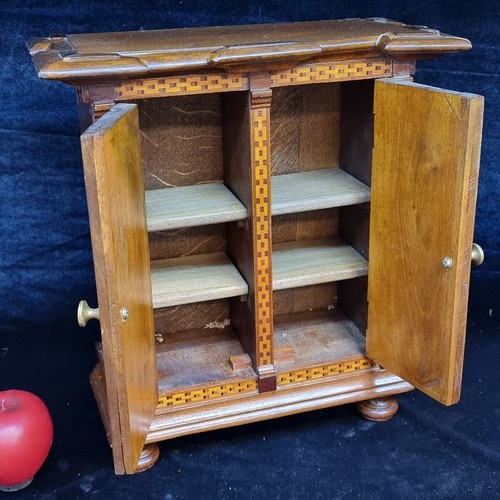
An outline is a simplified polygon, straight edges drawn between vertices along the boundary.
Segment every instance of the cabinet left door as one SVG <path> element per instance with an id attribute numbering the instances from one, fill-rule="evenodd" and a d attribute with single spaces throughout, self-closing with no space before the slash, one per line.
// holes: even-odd
<path id="1" fill-rule="evenodd" d="M 110 438 L 117 472 L 134 473 L 140 456 L 157 403 L 157 378 L 149 253 L 140 147 L 137 105 L 117 104 L 82 134 L 81 140 L 100 316 Z"/>

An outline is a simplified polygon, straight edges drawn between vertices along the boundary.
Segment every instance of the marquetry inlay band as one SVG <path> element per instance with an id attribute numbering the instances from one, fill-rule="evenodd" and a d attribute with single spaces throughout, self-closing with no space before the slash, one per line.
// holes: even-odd
<path id="1" fill-rule="evenodd" d="M 250 87 L 247 75 L 241 74 L 223 74 L 213 74 L 178 76 L 142 79 L 128 82 L 121 82 L 115 85 L 115 97 L 117 101 L 144 98 L 194 94 L 199 94 L 246 90 Z"/>
<path id="2" fill-rule="evenodd" d="M 373 367 L 373 362 L 366 358 L 329 364 L 306 369 L 295 370 L 277 375 L 277 385 L 281 386 L 289 384 L 304 382 L 318 379 L 340 375 L 362 370 L 367 370 Z"/>
<path id="3" fill-rule="evenodd" d="M 168 393 L 160 396 L 157 404 L 157 408 L 166 408 L 195 403 L 213 400 L 240 395 L 257 391 L 257 383 L 254 379 L 241 382 L 236 382 L 206 387 L 189 391 Z"/>
<path id="4" fill-rule="evenodd" d="M 392 64 L 389 60 L 383 59 L 365 61 L 361 60 L 357 61 L 346 61 L 326 63 L 321 63 L 301 65 L 291 69 L 280 71 L 275 71 L 271 73 L 271 87 L 304 84 L 321 83 L 352 80 L 374 78 L 388 76 L 392 75 Z"/>
<path id="5" fill-rule="evenodd" d="M 249 90 L 249 78 L 247 73 L 220 73 L 218 74 L 207 74 L 149 78 L 128 81 L 115 84 L 115 100 L 119 101 L 144 98 L 173 96 L 178 95 L 201 94 Z M 392 63 L 386 59 L 362 60 L 307 64 L 284 70 L 271 72 L 271 87 L 304 84 L 321 83 L 383 77 L 392 75 Z"/>
<path id="6" fill-rule="evenodd" d="M 253 150 L 252 156 L 253 166 L 254 198 L 254 223 L 255 239 L 256 281 L 255 295 L 257 316 L 256 320 L 258 366 L 272 365 L 272 339 L 273 335 L 272 320 L 271 258 L 270 237 L 270 189 L 269 142 L 268 129 L 270 121 L 270 110 L 269 105 L 252 109 L 251 114 L 252 132 L 251 138 Z"/>

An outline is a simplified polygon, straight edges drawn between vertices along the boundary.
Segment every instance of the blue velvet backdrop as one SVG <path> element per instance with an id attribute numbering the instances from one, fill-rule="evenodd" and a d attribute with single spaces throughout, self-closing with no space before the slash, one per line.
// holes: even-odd
<path id="1" fill-rule="evenodd" d="M 339 498 L 369 495 L 373 498 L 483 498 L 500 490 L 500 461 L 498 371 L 500 348 L 499 304 L 500 240 L 498 231 L 500 176 L 497 164 L 500 153 L 500 61 L 499 36 L 500 6 L 493 1 L 364 2 L 360 0 L 342 1 L 158 1 L 4 1 L 0 3 L 0 235 L 0 390 L 14 387 L 34 391 L 46 401 L 55 421 L 55 440 L 50 456 L 31 487 L 16 496 L 30 498 L 137 498 L 304 498 Z M 99 338 L 96 324 L 81 331 L 76 325 L 75 312 L 80 297 L 95 303 L 95 287 L 79 143 L 78 119 L 73 89 L 62 84 L 38 80 L 24 44 L 31 37 L 51 34 L 327 19 L 348 17 L 385 17 L 434 28 L 471 39 L 474 49 L 467 53 L 419 63 L 416 78 L 418 82 L 485 95 L 486 105 L 475 240 L 482 244 L 488 258 L 482 268 L 473 272 L 470 315 L 462 402 L 449 410 L 414 392 L 401 397 L 400 413 L 388 424 L 376 425 L 360 420 L 349 406 L 181 439 L 163 445 L 160 461 L 152 470 L 134 477 L 114 477 L 111 456 L 87 380 L 94 362 L 93 343 Z"/>

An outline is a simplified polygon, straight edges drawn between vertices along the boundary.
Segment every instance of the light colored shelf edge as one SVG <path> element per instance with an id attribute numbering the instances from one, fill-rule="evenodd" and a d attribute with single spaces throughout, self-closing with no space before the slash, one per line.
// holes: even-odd
<path id="1" fill-rule="evenodd" d="M 247 218 L 247 209 L 223 183 L 209 183 L 175 188 L 169 188 L 146 191 L 146 207 L 148 232 L 198 226 L 243 220 Z"/>
<path id="2" fill-rule="evenodd" d="M 248 285 L 225 254 L 221 252 L 211 254 L 183 257 L 152 262 L 151 274 L 153 295 L 153 308 L 159 308 L 238 296 L 248 295 Z"/>
<path id="3" fill-rule="evenodd" d="M 368 263 L 356 250 L 339 238 L 325 239 L 309 240 L 275 245 L 273 249 L 273 290 L 281 290 L 342 280 L 368 275 Z"/>
<path id="4" fill-rule="evenodd" d="M 358 204 L 370 201 L 370 188 L 340 168 L 331 168 L 276 176 L 272 178 L 272 215 L 278 215 Z"/>

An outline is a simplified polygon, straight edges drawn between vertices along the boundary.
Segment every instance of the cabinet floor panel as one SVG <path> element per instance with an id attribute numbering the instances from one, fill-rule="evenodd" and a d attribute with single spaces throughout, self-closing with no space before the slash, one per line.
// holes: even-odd
<path id="1" fill-rule="evenodd" d="M 356 250 L 340 238 L 323 238 L 281 243 L 273 245 L 273 290 L 280 290 L 336 281 L 364 276 L 368 274 L 368 263 Z"/>
<path id="2" fill-rule="evenodd" d="M 332 168 L 312 171 L 273 176 L 272 181 L 272 215 L 279 215 L 344 206 L 363 203 L 370 201 L 370 188 L 340 168 Z"/>
<path id="3" fill-rule="evenodd" d="M 363 369 L 371 368 L 372 364 L 365 356 L 365 339 L 355 325 L 339 311 L 333 309 L 329 311 L 315 311 L 304 313 L 295 313 L 276 318 L 274 327 L 275 341 L 275 367 L 278 375 L 307 370 L 315 367 L 323 370 L 315 375 L 306 373 L 294 375 L 304 379 L 335 375 Z"/>
<path id="4" fill-rule="evenodd" d="M 148 231 L 158 231 L 244 220 L 247 216 L 246 208 L 223 183 L 208 183 L 192 186 L 176 187 L 146 191 L 146 206 Z"/>
<path id="5" fill-rule="evenodd" d="M 162 342 L 157 344 L 157 354 L 158 386 L 160 398 L 159 406 L 175 406 L 256 391 L 256 376 L 249 359 L 231 327 L 227 326 L 222 329 L 210 329 L 185 332 L 162 336 Z"/>
<path id="6" fill-rule="evenodd" d="M 153 298 L 153 308 L 158 308 L 245 295 L 248 293 L 248 285 L 223 251 L 209 254 L 195 255 L 155 261 L 151 262 L 151 275 Z"/>

